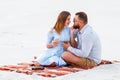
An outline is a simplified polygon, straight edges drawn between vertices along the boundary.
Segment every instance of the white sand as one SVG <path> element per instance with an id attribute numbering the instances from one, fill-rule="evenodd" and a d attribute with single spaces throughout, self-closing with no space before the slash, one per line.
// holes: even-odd
<path id="1" fill-rule="evenodd" d="M 119 34 L 120 34 L 119 28 L 120 26 L 119 22 L 120 16 L 120 2 L 119 0 L 115 1 L 111 0 L 99 0 L 101 1 L 93 0 L 89 1 L 87 0 L 79 1 L 81 0 L 76 1 L 72 0 L 51 0 L 53 1 L 47 0 L 18 0 L 20 1 L 12 0 L 0 0 L 0 65 L 9 64 L 15 64 L 19 62 L 28 61 L 32 60 L 34 55 L 39 55 L 41 51 L 43 51 L 45 48 L 46 39 L 46 35 L 49 29 L 53 26 L 60 11 L 65 10 L 71 11 L 72 17 L 73 20 L 74 13 L 78 11 L 85 11 L 88 15 L 89 20 L 89 24 L 93 27 L 100 37 L 102 45 L 102 57 L 103 59 L 116 60 L 120 60 L 120 54 L 119 56 L 120 48 L 120 38 Z M 0 71 L 0 80 L 52 80 L 118 80 L 120 79 L 119 74 L 120 76 L 120 64 L 113 64 L 111 65 L 105 65 L 97 67 L 93 69 L 66 75 L 64 76 L 53 78 L 47 78 L 38 76 L 34 74 L 35 75 L 28 75 L 20 74 L 12 72 L 4 72 Z M 71 19 L 71 23 L 70 26 L 72 25 L 72 21 Z"/>

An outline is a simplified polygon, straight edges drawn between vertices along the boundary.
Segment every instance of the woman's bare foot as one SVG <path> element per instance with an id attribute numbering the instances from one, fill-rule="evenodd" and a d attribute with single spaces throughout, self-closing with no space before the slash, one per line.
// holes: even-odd
<path id="1" fill-rule="evenodd" d="M 56 66 L 55 62 L 54 62 L 49 65 L 42 65 L 36 61 L 35 60 L 31 66 L 38 66 L 51 67 L 55 67 Z"/>
<path id="2" fill-rule="evenodd" d="M 33 61 L 33 64 L 30 66 L 41 66 L 41 64 L 36 61 Z"/>
<path id="3" fill-rule="evenodd" d="M 49 67 L 56 67 L 56 65 L 54 61 L 53 63 L 52 63 L 49 65 L 44 65 L 42 66 Z"/>

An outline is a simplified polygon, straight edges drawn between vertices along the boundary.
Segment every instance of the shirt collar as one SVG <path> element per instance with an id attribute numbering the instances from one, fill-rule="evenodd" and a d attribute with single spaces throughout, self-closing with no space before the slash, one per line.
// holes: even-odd
<path id="1" fill-rule="evenodd" d="M 78 32 L 83 33 L 88 26 L 88 24 L 84 25 L 84 27 Z"/>

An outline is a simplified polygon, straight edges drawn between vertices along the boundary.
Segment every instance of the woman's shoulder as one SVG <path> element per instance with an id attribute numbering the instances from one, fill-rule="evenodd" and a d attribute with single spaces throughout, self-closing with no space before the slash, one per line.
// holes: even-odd
<path id="1" fill-rule="evenodd" d="M 66 26 L 63 28 L 69 30 L 71 28 L 68 26 Z"/>
<path id="2" fill-rule="evenodd" d="M 53 33 L 54 31 L 54 29 L 52 27 L 49 31 L 49 33 Z"/>

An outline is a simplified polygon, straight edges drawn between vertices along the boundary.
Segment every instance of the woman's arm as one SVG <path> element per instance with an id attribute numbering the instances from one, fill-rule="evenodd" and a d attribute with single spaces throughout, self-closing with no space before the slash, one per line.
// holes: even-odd
<path id="1" fill-rule="evenodd" d="M 51 43 L 49 43 L 45 46 L 48 48 L 52 48 L 53 46 L 53 44 Z"/>
<path id="2" fill-rule="evenodd" d="M 72 47 L 77 48 L 77 42 L 75 41 L 74 34 L 75 29 L 71 28 L 70 33 L 70 37 L 71 35 L 70 39 L 70 43 Z"/>
<path id="3" fill-rule="evenodd" d="M 56 39 L 50 43 L 47 44 L 47 48 L 51 48 L 58 45 L 59 41 L 59 39 Z"/>
<path id="4" fill-rule="evenodd" d="M 56 39 L 54 40 L 54 34 L 53 34 L 53 29 L 50 29 L 49 33 L 48 33 L 48 36 L 47 36 L 47 45 L 46 46 L 47 48 L 51 48 L 58 45 L 59 39 Z M 54 40 L 54 41 L 53 40 Z"/>

